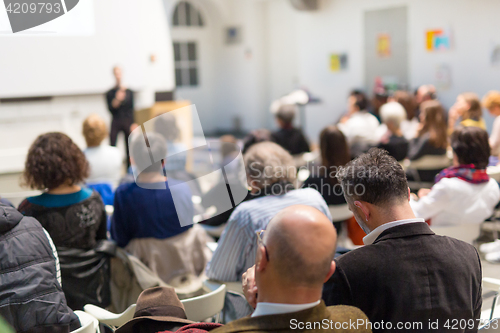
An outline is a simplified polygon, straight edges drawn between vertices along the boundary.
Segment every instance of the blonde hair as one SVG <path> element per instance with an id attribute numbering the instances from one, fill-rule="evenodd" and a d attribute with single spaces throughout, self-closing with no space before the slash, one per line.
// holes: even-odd
<path id="1" fill-rule="evenodd" d="M 401 122 L 407 119 L 407 114 L 405 109 L 400 103 L 396 102 L 390 102 L 383 105 L 380 109 L 380 116 L 384 124 L 391 122 L 399 129 Z"/>
<path id="2" fill-rule="evenodd" d="M 468 92 L 460 94 L 470 106 L 468 110 L 465 111 L 462 117 L 462 120 L 470 119 L 477 120 L 481 119 L 482 116 L 482 112 L 481 103 L 477 94 L 471 92 Z"/>
<path id="3" fill-rule="evenodd" d="M 487 109 L 490 109 L 496 106 L 500 108 L 500 92 L 498 91 L 490 91 L 483 97 L 482 101 L 482 105 Z"/>
<path id="4" fill-rule="evenodd" d="M 94 147 L 99 146 L 104 139 L 105 139 L 108 134 L 107 126 L 103 119 L 99 115 L 95 114 L 91 114 L 84 120 L 83 125 L 83 134 L 86 141 L 88 147 Z"/>

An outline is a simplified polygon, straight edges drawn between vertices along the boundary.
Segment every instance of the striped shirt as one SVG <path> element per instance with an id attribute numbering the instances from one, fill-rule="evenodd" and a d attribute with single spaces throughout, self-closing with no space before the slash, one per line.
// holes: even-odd
<path id="1" fill-rule="evenodd" d="M 308 188 L 293 190 L 283 195 L 277 196 L 272 195 L 241 203 L 230 216 L 228 223 L 218 243 L 218 246 L 210 262 L 207 267 L 207 277 L 214 280 L 229 282 L 241 281 L 241 277 L 244 272 L 255 264 L 255 256 L 257 240 L 256 231 L 261 230 L 266 228 L 269 222 L 278 212 L 287 207 L 294 205 L 307 205 L 315 208 L 322 212 L 331 220 L 331 216 L 329 212 L 328 207 L 319 192 L 314 189 Z"/>

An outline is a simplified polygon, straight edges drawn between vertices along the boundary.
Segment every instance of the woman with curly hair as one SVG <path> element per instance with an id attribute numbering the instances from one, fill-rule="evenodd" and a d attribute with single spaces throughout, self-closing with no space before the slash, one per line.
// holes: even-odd
<path id="1" fill-rule="evenodd" d="M 64 261 L 61 253 L 66 249 L 87 251 L 95 248 L 98 241 L 106 239 L 106 215 L 103 203 L 98 193 L 80 185 L 89 175 L 89 166 L 85 156 L 76 144 L 66 134 L 54 132 L 41 135 L 35 140 L 29 150 L 23 175 L 24 181 L 30 188 L 44 191 L 40 195 L 26 198 L 20 205 L 18 209 L 23 215 L 35 217 L 47 231 L 50 235 L 61 257 L 61 267 Z M 62 268 L 63 286 L 69 306 L 74 309 L 79 308 L 86 299 L 81 299 L 82 290 L 78 291 L 79 295 L 75 298 L 71 297 L 78 290 L 70 290 L 72 282 L 65 278 L 65 272 Z M 76 282 L 82 286 L 84 282 Z"/>

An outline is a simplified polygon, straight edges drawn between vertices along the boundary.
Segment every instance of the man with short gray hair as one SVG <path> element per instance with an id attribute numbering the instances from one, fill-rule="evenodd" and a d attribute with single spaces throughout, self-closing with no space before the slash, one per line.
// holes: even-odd
<path id="1" fill-rule="evenodd" d="M 297 170 L 289 153 L 275 143 L 269 142 L 262 142 L 251 147 L 244 156 L 248 180 L 251 188 L 251 192 L 255 199 L 241 203 L 231 215 L 207 270 L 207 275 L 210 279 L 228 282 L 240 281 L 243 273 L 255 263 L 255 248 L 257 241 L 256 231 L 265 229 L 271 218 L 281 210 L 289 206 L 299 204 L 310 206 L 316 208 L 331 219 L 327 205 L 319 192 L 313 189 L 295 189 L 294 184 Z"/>

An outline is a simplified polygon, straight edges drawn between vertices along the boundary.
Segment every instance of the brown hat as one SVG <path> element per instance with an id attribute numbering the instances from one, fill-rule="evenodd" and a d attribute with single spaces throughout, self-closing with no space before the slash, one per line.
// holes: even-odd
<path id="1" fill-rule="evenodd" d="M 164 322 L 187 324 L 191 324 L 196 322 L 188 320 L 183 306 L 176 294 L 174 288 L 168 287 L 155 287 L 144 290 L 139 296 L 136 305 L 136 309 L 134 314 L 134 318 L 123 325 L 115 332 L 120 333 L 132 333 L 134 325 L 142 321 L 151 320 L 151 321 Z"/>

